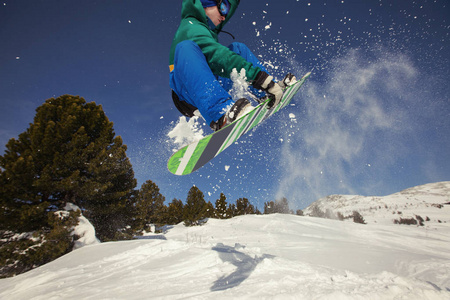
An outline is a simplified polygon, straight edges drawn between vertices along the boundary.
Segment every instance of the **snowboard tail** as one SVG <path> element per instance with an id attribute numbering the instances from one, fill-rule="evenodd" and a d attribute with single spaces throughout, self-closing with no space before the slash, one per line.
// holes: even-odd
<path id="1" fill-rule="evenodd" d="M 301 79 L 291 86 L 287 87 L 284 92 L 282 99 L 279 104 L 271 109 L 268 108 L 269 99 L 257 106 L 245 115 L 218 131 L 214 132 L 198 141 L 182 148 L 172 155 L 168 162 L 168 168 L 170 172 L 176 175 L 187 175 L 199 169 L 227 148 L 241 137 L 273 114 L 288 105 L 293 97 L 297 92 L 311 73 L 310 71 Z"/>

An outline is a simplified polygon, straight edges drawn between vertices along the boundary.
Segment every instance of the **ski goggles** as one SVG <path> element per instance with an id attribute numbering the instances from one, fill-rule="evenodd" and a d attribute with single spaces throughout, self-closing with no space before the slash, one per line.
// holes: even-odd
<path id="1" fill-rule="evenodd" d="M 218 0 L 217 3 L 217 5 L 220 15 L 226 17 L 229 12 L 231 8 L 231 6 L 228 0 Z"/>

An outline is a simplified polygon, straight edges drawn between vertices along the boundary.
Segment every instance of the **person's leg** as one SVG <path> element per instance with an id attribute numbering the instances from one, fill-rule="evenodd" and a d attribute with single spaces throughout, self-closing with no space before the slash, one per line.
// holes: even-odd
<path id="1" fill-rule="evenodd" d="M 177 45 L 175 53 L 174 68 L 170 75 L 170 85 L 180 99 L 198 108 L 203 117 L 208 124 L 219 119 L 233 103 L 231 97 L 228 93 L 221 85 L 213 74 L 206 60 L 204 55 L 198 45 L 192 41 L 183 41 Z"/>

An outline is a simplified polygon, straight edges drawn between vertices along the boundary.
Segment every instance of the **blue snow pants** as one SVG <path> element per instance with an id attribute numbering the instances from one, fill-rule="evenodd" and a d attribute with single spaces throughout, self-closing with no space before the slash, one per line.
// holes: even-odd
<path id="1" fill-rule="evenodd" d="M 234 102 L 228 92 L 231 88 L 233 83 L 230 78 L 223 78 L 213 74 L 199 46 L 194 41 L 186 40 L 178 44 L 175 51 L 174 64 L 174 68 L 170 75 L 170 86 L 180 99 L 198 108 L 198 109 L 209 126 L 211 122 L 219 120 L 226 111 Z M 230 45 L 229 49 L 240 55 L 249 62 L 267 72 L 267 70 L 259 61 L 246 45 L 235 42 Z M 265 96 L 263 92 L 251 88 L 252 93 L 259 97 Z"/>

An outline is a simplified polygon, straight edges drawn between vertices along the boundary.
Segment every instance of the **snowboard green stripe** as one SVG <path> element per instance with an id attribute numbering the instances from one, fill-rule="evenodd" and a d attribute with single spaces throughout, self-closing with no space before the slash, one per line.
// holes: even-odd
<path id="1" fill-rule="evenodd" d="M 260 123 L 263 118 L 266 114 L 267 112 L 267 108 L 265 107 L 263 107 L 260 111 L 255 119 L 249 129 L 250 130 Z M 263 105 L 265 105 L 264 103 Z"/>
<path id="2" fill-rule="evenodd" d="M 185 175 L 191 173 L 193 168 L 201 155 L 201 154 L 206 147 L 208 143 L 212 136 L 208 136 L 194 144 L 191 144 L 181 149 L 174 154 L 170 159 L 168 163 L 168 168 L 171 173 L 178 175 Z M 193 146 L 196 149 L 192 149 Z"/>
<path id="3" fill-rule="evenodd" d="M 234 127 L 232 131 L 230 133 L 225 141 L 222 145 L 218 153 L 222 152 L 224 150 L 230 145 L 234 142 L 234 138 L 236 131 L 238 131 L 240 128 L 240 124 L 241 124 L 243 120 L 241 119 L 239 119 L 237 123 Z"/>
<path id="4" fill-rule="evenodd" d="M 212 135 L 209 136 L 199 141 L 195 150 L 190 158 L 186 167 L 183 171 L 181 175 L 186 175 L 191 173 L 196 164 L 204 150 L 208 144 L 212 136 Z"/>
<path id="5" fill-rule="evenodd" d="M 187 149 L 187 147 L 184 147 L 174 154 L 173 155 L 170 159 L 168 163 L 168 168 L 171 173 L 176 174 L 178 168 L 185 153 Z"/>
<path id="6" fill-rule="evenodd" d="M 248 123 L 252 118 L 252 117 L 255 113 L 255 111 L 253 110 L 245 116 L 244 117 L 239 119 L 238 122 L 231 133 L 229 135 L 226 140 L 223 144 L 219 152 L 218 153 L 222 152 L 224 150 L 233 143 L 241 136 L 242 131 L 246 128 Z"/>
<path id="7" fill-rule="evenodd" d="M 245 118 L 242 118 L 242 124 L 239 129 L 237 136 L 239 137 L 243 135 L 246 128 L 247 128 L 248 124 L 253 118 L 256 112 L 255 110 L 252 110 L 250 113 L 249 112 Z"/>

